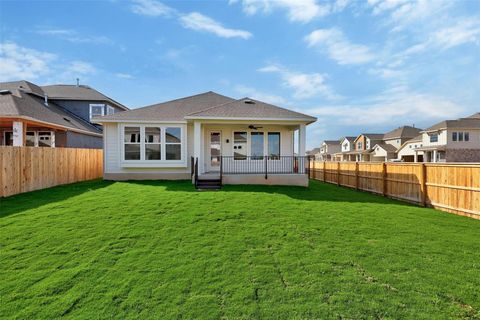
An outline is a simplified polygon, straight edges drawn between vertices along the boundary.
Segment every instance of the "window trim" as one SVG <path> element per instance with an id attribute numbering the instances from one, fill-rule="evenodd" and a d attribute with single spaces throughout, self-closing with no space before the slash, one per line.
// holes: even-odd
<path id="1" fill-rule="evenodd" d="M 269 134 L 278 134 L 279 141 L 278 139 L 279 144 L 278 146 L 279 148 L 278 153 L 279 151 L 278 159 L 274 158 L 268 160 L 280 160 L 280 158 L 282 155 L 282 146 L 281 148 L 282 142 L 282 138 L 281 131 L 268 131 L 266 136 L 267 138 L 266 148 L 266 152 L 265 152 L 267 157 L 270 157 L 269 150 L 269 142 L 268 138 Z"/>
<path id="2" fill-rule="evenodd" d="M 120 144 L 119 161 L 121 167 L 166 167 L 164 168 L 173 167 L 187 167 L 187 145 L 186 125 L 162 123 L 121 123 L 118 127 L 118 140 Z M 161 160 L 145 160 L 145 127 L 156 127 L 161 129 Z M 165 133 L 167 128 L 171 127 L 180 128 L 181 132 L 181 160 L 165 160 Z M 125 127 L 140 127 L 140 160 L 125 160 L 125 154 L 124 131 Z"/>
<path id="3" fill-rule="evenodd" d="M 110 105 L 107 105 L 106 108 L 106 115 L 113 115 L 115 112 L 115 108 Z M 110 110 L 113 112 L 109 113 L 109 111 Z"/>
<path id="4" fill-rule="evenodd" d="M 91 122 L 92 118 L 92 111 L 93 107 L 102 107 L 102 112 L 101 116 L 104 116 L 105 114 L 105 104 L 90 104 L 89 107 L 89 118 Z"/>

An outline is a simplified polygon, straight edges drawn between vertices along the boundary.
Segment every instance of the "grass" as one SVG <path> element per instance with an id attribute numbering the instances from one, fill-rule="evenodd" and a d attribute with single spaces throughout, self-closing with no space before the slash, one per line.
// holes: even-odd
<path id="1" fill-rule="evenodd" d="M 0 318 L 49 319 L 60 317 L 79 319 L 113 318 L 118 319 L 322 319 L 402 318 L 421 319 L 480 318 L 480 221 L 409 205 L 369 194 L 311 181 L 310 188 L 253 186 L 227 186 L 220 192 L 196 192 L 189 182 L 119 182 L 91 181 L 14 196 L 0 201 Z"/>

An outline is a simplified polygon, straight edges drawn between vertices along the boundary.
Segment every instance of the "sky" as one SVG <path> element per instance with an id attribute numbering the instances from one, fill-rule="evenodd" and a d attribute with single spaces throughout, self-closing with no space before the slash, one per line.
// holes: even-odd
<path id="1" fill-rule="evenodd" d="M 323 139 L 338 139 L 363 133 L 383 133 L 405 124 L 425 128 L 445 119 L 454 119 L 480 111 L 480 0 L 451 1 L 437 0 L 356 0 L 260 0 L 192 1 L 125 0 L 97 1 L 0 1 L 0 81 L 29 80 L 40 85 L 57 83 L 74 84 L 76 78 L 131 108 L 140 107 L 211 90 L 235 98 L 250 97 L 318 117 L 318 121 L 307 128 L 307 148 L 318 147 Z"/>

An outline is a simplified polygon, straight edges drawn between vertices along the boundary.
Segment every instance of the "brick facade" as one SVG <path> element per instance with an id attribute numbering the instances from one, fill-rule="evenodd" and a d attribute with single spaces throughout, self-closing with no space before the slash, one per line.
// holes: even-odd
<path id="1" fill-rule="evenodd" d="M 446 152 L 446 161 L 449 162 L 480 162 L 480 149 L 447 149 Z"/>

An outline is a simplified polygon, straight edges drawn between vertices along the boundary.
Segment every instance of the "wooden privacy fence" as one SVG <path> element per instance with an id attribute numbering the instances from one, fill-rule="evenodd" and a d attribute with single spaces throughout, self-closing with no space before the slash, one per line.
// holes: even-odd
<path id="1" fill-rule="evenodd" d="M 103 150 L 95 149 L 59 148 L 23 147 L 0 146 L 0 197 L 5 197 L 20 193 L 46 188 L 58 185 L 93 179 L 101 177 L 103 172 Z"/>
<path id="2" fill-rule="evenodd" d="M 310 167 L 310 178 L 326 182 L 379 194 L 388 197 L 438 209 L 445 211 L 480 219 L 480 164 L 414 163 L 379 163 L 357 162 L 321 162 L 313 161 Z"/>

